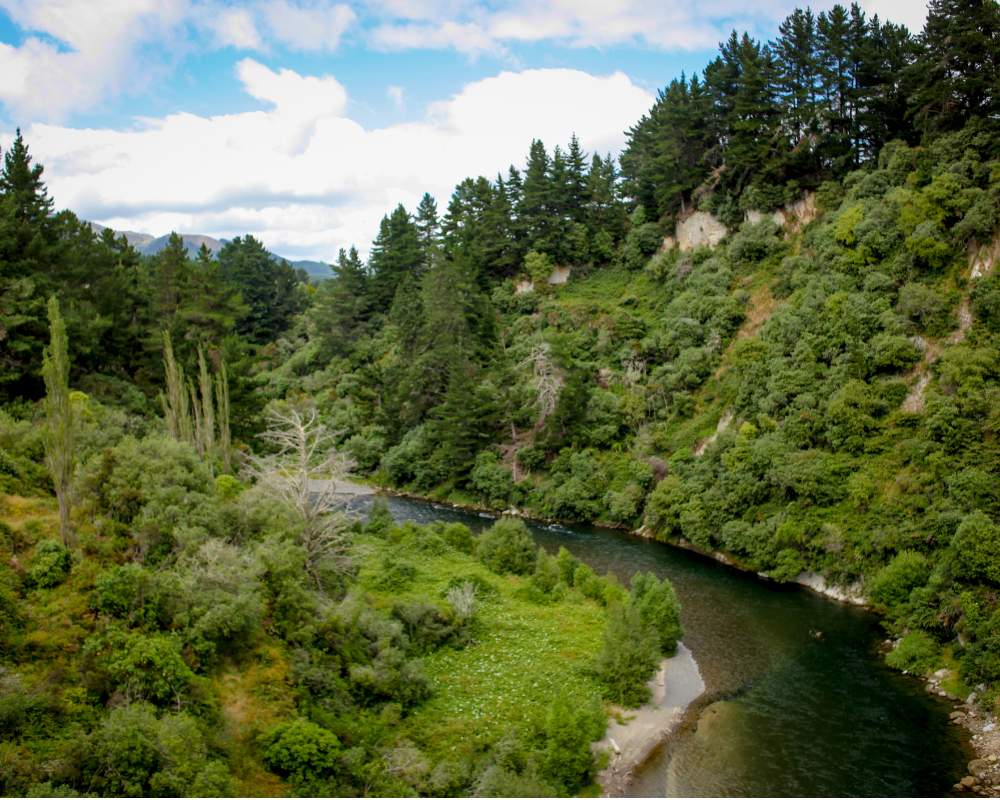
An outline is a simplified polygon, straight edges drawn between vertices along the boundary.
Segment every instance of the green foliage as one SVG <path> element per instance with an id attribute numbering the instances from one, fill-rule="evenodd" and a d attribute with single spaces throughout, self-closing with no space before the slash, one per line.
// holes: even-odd
<path id="1" fill-rule="evenodd" d="M 594 669 L 604 688 L 605 696 L 612 702 L 625 707 L 636 707 L 647 701 L 651 694 L 646 684 L 652 678 L 661 659 L 659 635 L 653 626 L 645 624 L 642 618 L 642 610 L 636 605 L 614 604 L 609 610 L 609 625 L 604 637 L 604 646 L 596 658 Z"/>
<path id="2" fill-rule="evenodd" d="M 901 639 L 893 650 L 886 655 L 886 663 L 893 668 L 901 670 L 907 670 L 918 673 L 929 672 L 936 663 L 939 648 L 932 638 L 926 633 L 922 631 L 916 631 L 908 634 Z"/>
<path id="3" fill-rule="evenodd" d="M 275 724 L 260 735 L 258 741 L 261 748 L 264 763 L 276 773 L 286 778 L 295 786 L 305 792 L 316 791 L 321 785 L 335 776 L 340 767 L 341 743 L 334 734 L 314 723 L 299 719 L 293 722 Z"/>
<path id="4" fill-rule="evenodd" d="M 671 583 L 667 579 L 659 580 L 651 573 L 644 574 L 638 571 L 631 579 L 631 590 L 629 594 L 629 604 L 637 609 L 643 625 L 653 628 L 656 632 L 661 654 L 669 656 L 676 652 L 678 639 L 684 634 L 680 623 L 680 614 L 681 608 Z"/>
<path id="5" fill-rule="evenodd" d="M 162 610 L 163 600 L 162 593 L 154 575 L 137 562 L 111 567 L 95 578 L 95 606 L 100 613 L 119 618 L 134 626 L 155 625 Z"/>
<path id="6" fill-rule="evenodd" d="M 480 535 L 476 548 L 476 557 L 490 569 L 498 574 L 511 573 L 523 575 L 531 573 L 534 567 L 534 544 L 528 529 L 521 520 L 513 517 L 505 516 L 500 519 Z"/>
<path id="7" fill-rule="evenodd" d="M 907 601 L 913 589 L 924 584 L 929 576 L 930 568 L 926 559 L 922 554 L 907 550 L 896 555 L 890 563 L 875 575 L 868 588 L 868 597 L 875 603 L 890 608 L 900 605 Z"/>
<path id="8" fill-rule="evenodd" d="M 980 511 L 974 511 L 965 517 L 955 532 L 952 545 L 956 553 L 956 565 L 959 576 L 968 579 L 986 580 L 996 584 L 1000 583 L 1000 527 L 994 523 Z"/>
<path id="9" fill-rule="evenodd" d="M 26 586 L 46 589 L 56 587 L 64 581 L 73 563 L 72 553 L 68 548 L 56 541 L 47 539 L 37 544 L 35 548 L 35 555 L 32 566 L 28 569 L 26 577 Z"/>
<path id="10" fill-rule="evenodd" d="M 596 773 L 595 759 L 590 747 L 590 741 L 602 738 L 606 725 L 605 715 L 596 702 L 577 707 L 564 692 L 559 692 L 549 708 L 545 723 L 545 733 L 546 741 L 543 759 L 543 774 L 554 783 L 564 788 L 567 793 L 574 793 L 591 781 Z"/>
<path id="11" fill-rule="evenodd" d="M 93 673 L 87 679 L 95 688 L 107 693 L 118 691 L 127 699 L 149 701 L 162 707 L 181 704 L 195 681 L 195 676 L 182 657 L 178 637 L 159 633 L 147 635 L 125 631 L 117 627 L 109 627 L 104 633 L 89 637 L 84 646 L 84 658 L 92 664 Z"/>

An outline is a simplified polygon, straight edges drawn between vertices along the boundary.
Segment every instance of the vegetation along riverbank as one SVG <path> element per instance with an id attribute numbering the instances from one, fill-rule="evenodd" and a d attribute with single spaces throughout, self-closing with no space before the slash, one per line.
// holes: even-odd
<path id="1" fill-rule="evenodd" d="M 955 718 L 972 730 L 980 754 L 965 789 L 993 793 L 1000 670 L 1000 362 L 1000 12 L 993 0 L 933 0 L 921 34 L 838 5 L 822 14 L 795 10 L 770 44 L 734 32 L 702 72 L 672 81 L 632 129 L 621 159 L 536 140 L 507 174 L 462 180 L 440 215 L 434 198 L 388 210 L 366 262 L 353 247 L 340 251 L 332 279 L 316 287 L 249 235 L 192 258 L 178 235 L 152 257 L 56 207 L 22 136 L 5 152 L 0 184 L 0 786 L 4 794 L 119 795 L 545 795 L 590 792 L 601 763 L 590 745 L 603 738 L 609 712 L 646 703 L 649 680 L 680 639 L 679 604 L 670 583 L 640 572 L 627 584 L 595 572 L 567 551 L 539 552 L 521 520 L 507 513 L 476 538 L 462 524 L 396 525 L 380 502 L 364 524 L 350 517 L 336 485 L 347 476 L 439 501 L 637 530 L 660 542 L 685 543 L 738 568 L 866 601 L 883 616 L 888 666 L 927 677 L 964 702 Z"/>

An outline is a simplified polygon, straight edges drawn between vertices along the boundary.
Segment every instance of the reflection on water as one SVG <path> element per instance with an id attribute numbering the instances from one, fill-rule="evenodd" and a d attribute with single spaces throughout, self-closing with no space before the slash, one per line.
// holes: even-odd
<path id="1" fill-rule="evenodd" d="M 618 532 L 593 527 L 528 522 L 536 542 L 553 552 L 563 545 L 599 573 L 614 572 L 624 584 L 638 570 L 670 578 L 681 602 L 686 645 L 691 649 L 706 685 L 706 695 L 689 713 L 687 723 L 638 770 L 631 791 L 634 796 L 939 796 L 964 774 L 964 764 L 974 757 L 961 728 L 947 725 L 951 706 L 925 693 L 920 682 L 885 669 L 875 650 L 881 631 L 875 615 L 822 597 L 800 587 L 777 586 L 697 555 Z M 477 533 L 491 524 L 494 517 L 391 496 L 388 505 L 397 519 L 422 523 L 438 519 L 463 522 Z M 823 639 L 812 637 L 809 631 L 822 631 Z"/>

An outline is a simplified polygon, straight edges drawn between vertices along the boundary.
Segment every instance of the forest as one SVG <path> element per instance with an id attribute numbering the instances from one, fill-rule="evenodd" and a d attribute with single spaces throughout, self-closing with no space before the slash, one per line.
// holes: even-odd
<path id="1" fill-rule="evenodd" d="M 5 795 L 560 795 L 588 791 L 599 764 L 591 750 L 613 708 L 643 703 L 645 682 L 680 638 L 679 606 L 670 583 L 638 574 L 627 587 L 562 553 L 537 552 L 517 515 L 610 525 L 697 549 L 783 583 L 810 571 L 868 598 L 894 643 L 889 666 L 921 673 L 954 663 L 965 691 L 983 683 L 994 706 L 1000 674 L 1000 143 L 1000 10 L 992 0 L 933 0 L 919 34 L 840 5 L 819 14 L 796 9 L 769 43 L 734 32 L 700 74 L 673 79 L 632 129 L 621 157 L 586 153 L 575 136 L 564 146 L 533 141 L 522 166 L 460 182 L 442 212 L 429 194 L 413 209 L 389 209 L 365 260 L 354 246 L 340 250 L 331 280 L 314 287 L 249 234 L 191 260 L 178 236 L 151 258 L 56 206 L 22 136 L 5 154 L 0 186 L 0 782 Z M 479 538 L 462 526 L 397 524 L 379 500 L 365 521 L 342 515 L 336 496 L 315 498 L 308 481 L 348 475 L 355 481 L 505 514 Z M 483 706 L 491 692 L 519 698 L 517 710 Z M 518 635 L 534 643 L 534 661 L 518 661 Z M 696 220 L 714 226 L 715 239 L 691 237 Z"/>

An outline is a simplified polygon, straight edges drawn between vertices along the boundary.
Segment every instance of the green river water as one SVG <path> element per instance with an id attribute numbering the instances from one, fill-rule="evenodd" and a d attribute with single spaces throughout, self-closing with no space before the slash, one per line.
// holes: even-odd
<path id="1" fill-rule="evenodd" d="M 613 571 L 624 584 L 638 570 L 671 579 L 682 605 L 683 640 L 695 657 L 707 690 L 689 709 L 682 724 L 637 771 L 629 792 L 634 796 L 670 797 L 675 796 L 938 796 L 948 793 L 974 755 L 962 728 L 947 724 L 952 705 L 925 692 L 921 681 L 887 669 L 877 653 L 883 634 L 875 614 L 821 596 L 799 586 L 781 586 L 735 570 L 704 557 L 621 532 L 587 526 L 527 522 L 536 542 L 553 552 L 563 545 L 600 574 Z M 393 496 L 388 501 L 395 518 L 423 523 L 438 519 L 462 521 L 477 533 L 492 523 L 493 517 Z"/>

